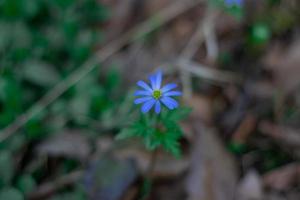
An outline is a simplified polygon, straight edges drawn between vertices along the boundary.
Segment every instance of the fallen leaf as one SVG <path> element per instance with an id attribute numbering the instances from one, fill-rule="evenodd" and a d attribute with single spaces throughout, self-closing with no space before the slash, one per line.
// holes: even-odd
<path id="1" fill-rule="evenodd" d="M 286 48 L 279 44 L 274 45 L 265 57 L 264 61 L 267 70 L 273 71 L 275 84 L 282 89 L 287 93 L 294 91 L 298 87 L 300 83 L 299 75 L 300 73 L 300 39 L 298 39 L 290 45 L 290 46 Z"/>
<path id="2" fill-rule="evenodd" d="M 259 174 L 254 170 L 250 170 L 250 171 L 246 173 L 245 177 L 240 181 L 237 191 L 237 195 L 236 199 L 243 200 L 262 200 L 263 198 L 263 186 L 261 178 Z"/>
<path id="3" fill-rule="evenodd" d="M 194 115 L 198 117 L 203 121 L 208 124 L 210 124 L 212 121 L 213 116 L 212 109 L 212 101 L 208 96 L 200 95 L 195 95 L 191 98 L 189 98 L 187 104 L 193 108 L 192 116 L 193 115 Z"/>
<path id="4" fill-rule="evenodd" d="M 38 145 L 36 149 L 36 151 L 38 154 L 54 156 L 59 156 L 68 157 L 81 160 L 85 160 L 88 156 L 90 152 L 90 146 L 86 137 L 84 136 L 83 131 L 77 130 L 65 130 L 60 133 L 59 133 Z"/>
<path id="5" fill-rule="evenodd" d="M 129 160 L 124 160 L 122 161 L 105 156 L 91 163 L 90 167 L 86 171 L 84 177 L 84 185 L 90 200 L 119 200 L 128 189 L 137 177 L 137 171 L 135 166 L 133 162 Z"/>
<path id="6" fill-rule="evenodd" d="M 256 119 L 252 114 L 248 113 L 242 121 L 236 130 L 233 134 L 233 141 L 240 144 L 244 144 L 247 140 L 251 133 L 253 133 L 254 130 L 256 126 Z"/>
<path id="7" fill-rule="evenodd" d="M 192 122 L 194 129 L 195 137 L 192 149 L 190 170 L 187 177 L 186 184 L 186 188 L 188 196 L 187 200 L 198 200 L 202 199 L 209 200 L 232 200 L 234 196 L 234 192 L 236 188 L 238 169 L 237 171 L 236 165 L 234 159 L 226 150 L 220 139 L 213 128 L 206 127 L 202 125 L 200 120 L 195 120 Z"/>
<path id="8" fill-rule="evenodd" d="M 295 183 L 299 183 L 300 168 L 299 164 L 289 164 L 289 165 L 281 167 L 281 168 L 273 170 L 269 172 L 263 176 L 263 182 L 265 187 L 274 189 L 280 191 L 285 191 L 291 188 Z"/>
<path id="9" fill-rule="evenodd" d="M 290 147 L 299 148 L 300 146 L 300 130 L 298 130 L 291 128 L 274 124 L 270 122 L 266 121 L 262 121 L 259 126 L 260 131 L 264 134 L 269 136 L 275 139 L 277 142 L 284 143 L 290 146 Z"/>
<path id="10" fill-rule="evenodd" d="M 163 151 L 158 151 L 157 159 L 152 173 L 154 178 L 172 178 L 177 176 L 181 174 L 187 170 L 190 164 L 188 159 L 186 155 L 184 155 L 179 159 L 173 158 L 175 157 Z M 140 173 L 145 174 L 147 173 L 148 168 L 150 164 L 151 156 L 151 152 L 148 151 L 143 147 L 136 141 L 133 141 L 125 147 L 118 149 L 114 149 L 114 155 L 120 159 L 129 159 L 134 160 Z"/>

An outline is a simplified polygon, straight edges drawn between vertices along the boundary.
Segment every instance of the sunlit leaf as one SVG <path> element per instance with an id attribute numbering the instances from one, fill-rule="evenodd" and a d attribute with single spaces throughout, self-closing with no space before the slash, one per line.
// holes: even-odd
<path id="1" fill-rule="evenodd" d="M 38 85 L 47 87 L 54 86 L 60 79 L 60 77 L 58 73 L 54 67 L 47 63 L 41 61 L 35 60 L 34 60 L 27 62 L 24 66 L 24 76 L 26 79 L 27 80 Z"/>

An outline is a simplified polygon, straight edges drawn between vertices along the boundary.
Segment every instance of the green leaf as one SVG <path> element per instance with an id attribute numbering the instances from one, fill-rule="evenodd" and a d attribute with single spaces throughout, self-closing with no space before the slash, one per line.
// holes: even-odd
<path id="1" fill-rule="evenodd" d="M 78 95 L 77 95 L 70 101 L 68 106 L 69 112 L 71 116 L 76 122 L 80 123 L 84 123 L 89 115 L 89 114 L 91 99 L 90 95 L 86 94 L 78 93 Z"/>
<path id="2" fill-rule="evenodd" d="M 22 193 L 26 195 L 27 194 L 31 192 L 36 186 L 36 182 L 32 176 L 28 174 L 25 174 L 21 176 L 17 179 L 17 187 Z"/>
<path id="3" fill-rule="evenodd" d="M 8 46 L 10 42 L 10 27 L 9 23 L 6 23 L 1 21 L 0 24 L 0 53 L 3 53 Z"/>
<path id="4" fill-rule="evenodd" d="M 24 200 L 24 198 L 21 192 L 14 188 L 5 188 L 0 191 L 0 200 Z"/>
<path id="5" fill-rule="evenodd" d="M 3 142 L 8 144 L 7 145 L 6 149 L 12 152 L 17 152 L 21 150 L 23 147 L 24 149 L 24 144 L 26 144 L 28 142 L 25 136 L 26 135 L 20 134 L 15 134 L 15 135 L 8 139 L 9 140 L 7 140 Z"/>
<path id="6" fill-rule="evenodd" d="M 31 32 L 29 28 L 25 23 L 21 22 L 16 22 L 18 23 L 11 24 L 10 31 L 11 42 L 14 48 L 18 49 L 22 48 L 23 49 L 29 49 L 31 45 L 32 41 L 32 37 Z"/>
<path id="7" fill-rule="evenodd" d="M 135 130 L 134 130 L 131 128 L 125 128 L 121 130 L 121 131 L 116 137 L 117 140 L 130 138 L 131 137 L 135 136 L 136 134 Z"/>
<path id="8" fill-rule="evenodd" d="M 178 141 L 176 139 L 174 140 L 168 139 L 163 143 L 163 148 L 164 146 L 165 150 L 171 153 L 176 157 L 180 157 L 181 153 L 180 145 Z"/>
<path id="9" fill-rule="evenodd" d="M 4 127 L 6 126 L 10 123 L 15 119 L 15 114 L 13 112 L 9 111 L 5 110 L 7 111 L 4 111 L 0 112 L 0 127 Z"/>
<path id="10" fill-rule="evenodd" d="M 8 112 L 10 112 L 9 115 L 11 114 L 13 115 L 20 112 L 21 111 L 22 103 L 22 92 L 20 86 L 21 85 L 12 78 L 7 78 L 9 77 L 1 79 L 0 77 L 0 101 L 1 99 L 4 105 L 4 109 Z"/>
<path id="11" fill-rule="evenodd" d="M 14 175 L 14 166 L 12 154 L 8 151 L 1 151 L 0 154 L 0 177 L 1 185 L 9 185 L 11 182 Z M 0 199 L 1 200 L 1 197 Z"/>
<path id="12" fill-rule="evenodd" d="M 42 123 L 42 120 L 37 117 L 35 117 L 27 122 L 25 126 L 26 134 L 26 136 L 30 139 L 40 139 L 45 136 L 46 136 L 45 132 L 45 128 Z"/>
<path id="13" fill-rule="evenodd" d="M 26 79 L 31 82 L 41 86 L 48 87 L 55 85 L 60 79 L 60 77 L 58 73 L 54 67 L 49 64 L 42 61 L 34 60 L 33 60 L 26 63 L 25 62 L 23 74 Z"/>
<path id="14" fill-rule="evenodd" d="M 256 25 L 255 23 L 251 30 L 251 35 L 250 37 L 252 44 L 256 45 L 260 45 L 264 44 L 268 42 L 271 36 L 271 32 L 269 28 L 266 24 L 261 23 L 257 23 Z"/>
<path id="15" fill-rule="evenodd" d="M 24 0 L 2 0 L 0 9 L 1 7 L 0 13 L 6 17 L 8 18 L 12 18 L 14 19 L 19 17 L 23 17 L 25 13 L 25 11 Z"/>
<path id="16" fill-rule="evenodd" d="M 184 107 L 180 107 L 180 108 L 173 110 L 169 110 L 164 114 L 162 116 L 163 120 L 166 121 L 176 121 L 176 122 L 185 118 L 191 113 L 192 109 L 190 108 Z"/>
<path id="17" fill-rule="evenodd" d="M 228 147 L 231 152 L 236 154 L 239 155 L 244 154 L 247 149 L 246 145 L 244 144 L 239 143 L 232 141 L 229 145 Z"/>
<path id="18" fill-rule="evenodd" d="M 74 4 L 75 0 L 54 0 L 54 2 L 62 8 L 65 9 L 69 7 Z"/>
<path id="19" fill-rule="evenodd" d="M 159 147 L 163 148 L 168 152 L 172 153 L 174 156 L 179 157 L 181 154 L 181 152 L 179 140 L 182 136 L 182 132 L 181 128 L 178 123 L 178 121 L 187 117 L 191 110 L 190 108 L 178 108 L 180 109 L 169 111 L 164 111 L 160 116 L 152 113 L 139 116 L 141 117 L 137 121 L 130 125 L 128 129 L 124 129 L 119 137 L 121 139 L 136 136 L 142 138 L 147 149 L 151 151 Z"/>
<path id="20" fill-rule="evenodd" d="M 155 150 L 158 146 L 159 148 L 160 142 L 157 140 L 153 139 L 153 137 L 145 137 L 144 141 L 145 141 L 146 148 L 151 151 Z"/>
<path id="21" fill-rule="evenodd" d="M 118 86 L 119 86 L 121 79 L 120 74 L 117 70 L 113 69 L 109 71 L 106 78 L 106 82 L 105 85 L 109 91 L 113 90 L 114 89 Z"/>
<path id="22" fill-rule="evenodd" d="M 245 15 L 244 13 L 244 9 L 242 7 L 238 6 L 233 6 L 231 7 L 225 7 L 225 10 L 230 14 L 236 18 L 237 20 L 241 20 L 244 15 Z"/>

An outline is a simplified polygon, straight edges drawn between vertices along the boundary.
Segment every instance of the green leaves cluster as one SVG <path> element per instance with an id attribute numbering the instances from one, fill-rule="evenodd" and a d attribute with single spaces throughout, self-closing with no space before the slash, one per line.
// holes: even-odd
<path id="1" fill-rule="evenodd" d="M 48 91 L 80 66 L 89 58 L 96 46 L 102 39 L 102 34 L 98 27 L 108 18 L 109 12 L 98 0 L 1 0 L 0 5 L 0 130 L 11 123 L 16 118 L 30 107 Z M 111 93 L 116 89 L 110 86 L 118 82 L 118 77 L 105 77 L 99 78 L 99 73 L 90 73 L 88 78 L 72 88 L 52 105 L 49 109 L 34 118 L 25 125 L 25 132 L 29 139 L 40 139 L 51 132 L 56 131 L 69 122 L 76 125 L 82 125 L 86 122 L 78 115 L 96 119 L 101 118 L 102 113 L 94 114 L 100 110 L 104 112 L 111 107 Z"/>
<path id="2" fill-rule="evenodd" d="M 108 9 L 97 0 L 0 0 L 0 130 L 6 127 L 33 105 L 45 94 L 58 83 L 63 80 L 71 73 L 82 65 L 91 55 L 98 44 L 102 41 L 103 37 L 100 27 L 109 17 Z M 31 153 L 33 145 L 36 141 L 44 139 L 51 134 L 56 133 L 66 127 L 91 127 L 89 123 L 96 121 L 105 122 L 111 120 L 118 103 L 117 89 L 120 79 L 119 75 L 116 71 L 110 70 L 103 77 L 97 70 L 91 73 L 70 89 L 45 110 L 32 118 L 17 134 L 5 141 L 0 143 L 0 200 L 23 199 L 32 191 L 41 180 L 39 174 L 43 173 L 43 169 L 39 167 L 32 171 L 28 172 L 24 170 L 31 164 L 30 155 L 23 155 L 25 148 Z M 26 156 L 26 160 L 16 160 Z M 76 199 L 70 197 L 64 199 Z"/>
<path id="3" fill-rule="evenodd" d="M 163 110 L 160 115 L 154 114 L 156 113 L 141 114 L 139 119 L 129 125 L 129 127 L 125 128 L 117 135 L 117 139 L 123 139 L 133 137 L 138 137 L 142 139 L 147 149 L 152 151 L 153 150 L 160 147 L 178 157 L 181 153 L 181 150 L 179 140 L 182 136 L 183 133 L 181 128 L 179 122 L 188 116 L 192 109 L 186 108 L 179 108 L 175 110 Z"/>

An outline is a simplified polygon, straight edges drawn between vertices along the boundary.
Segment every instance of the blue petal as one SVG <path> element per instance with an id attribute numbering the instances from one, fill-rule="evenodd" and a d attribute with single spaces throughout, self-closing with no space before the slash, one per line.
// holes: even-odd
<path id="1" fill-rule="evenodd" d="M 149 96 L 153 94 L 149 91 L 147 90 L 146 90 L 139 90 L 135 92 L 134 95 L 135 96 Z"/>
<path id="2" fill-rule="evenodd" d="M 152 108 L 156 101 L 157 100 L 154 99 L 150 100 L 144 103 L 141 109 L 142 112 L 145 113 L 146 113 Z"/>
<path id="3" fill-rule="evenodd" d="M 149 78 L 151 85 L 152 89 L 155 90 L 157 89 L 155 89 L 156 83 L 156 79 L 155 75 L 150 75 Z"/>
<path id="4" fill-rule="evenodd" d="M 161 93 L 164 93 L 173 89 L 177 87 L 178 86 L 174 83 L 170 83 L 168 84 L 163 87 L 162 87 L 161 91 L 163 92 Z"/>
<path id="5" fill-rule="evenodd" d="M 225 3 L 228 5 L 232 5 L 234 2 L 234 0 L 225 0 Z"/>
<path id="6" fill-rule="evenodd" d="M 163 104 L 167 107 L 172 110 L 173 109 L 177 107 L 178 107 L 178 102 L 175 100 L 169 97 L 162 97 L 161 100 Z"/>
<path id="7" fill-rule="evenodd" d="M 150 92 L 152 92 L 153 91 L 148 84 L 143 81 L 138 81 L 137 84 L 139 86 Z"/>
<path id="8" fill-rule="evenodd" d="M 157 114 L 160 113 L 161 109 L 161 105 L 160 101 L 157 100 L 155 106 L 155 111 Z"/>
<path id="9" fill-rule="evenodd" d="M 242 5 L 244 2 L 244 0 L 236 0 L 236 3 L 240 5 Z"/>
<path id="10" fill-rule="evenodd" d="M 161 86 L 162 78 L 162 72 L 163 71 L 159 70 L 158 71 L 150 76 L 149 75 L 149 79 L 151 83 L 151 85 L 153 90 L 159 90 Z"/>
<path id="11" fill-rule="evenodd" d="M 233 6 L 235 4 L 239 6 L 241 6 L 243 4 L 243 0 L 225 0 L 225 3 L 229 6 Z"/>
<path id="12" fill-rule="evenodd" d="M 178 91 L 169 91 L 171 92 L 167 92 L 162 95 L 164 96 L 181 96 L 182 94 L 182 92 Z"/>
<path id="13" fill-rule="evenodd" d="M 154 88 L 157 90 L 159 90 L 161 86 L 162 78 L 162 71 L 160 70 L 158 70 L 155 76 L 156 76 L 156 82 L 154 83 L 156 83 Z"/>
<path id="14" fill-rule="evenodd" d="M 135 99 L 134 102 L 136 104 L 145 103 L 143 102 L 149 101 L 153 99 L 153 97 L 143 97 L 141 98 Z"/>

